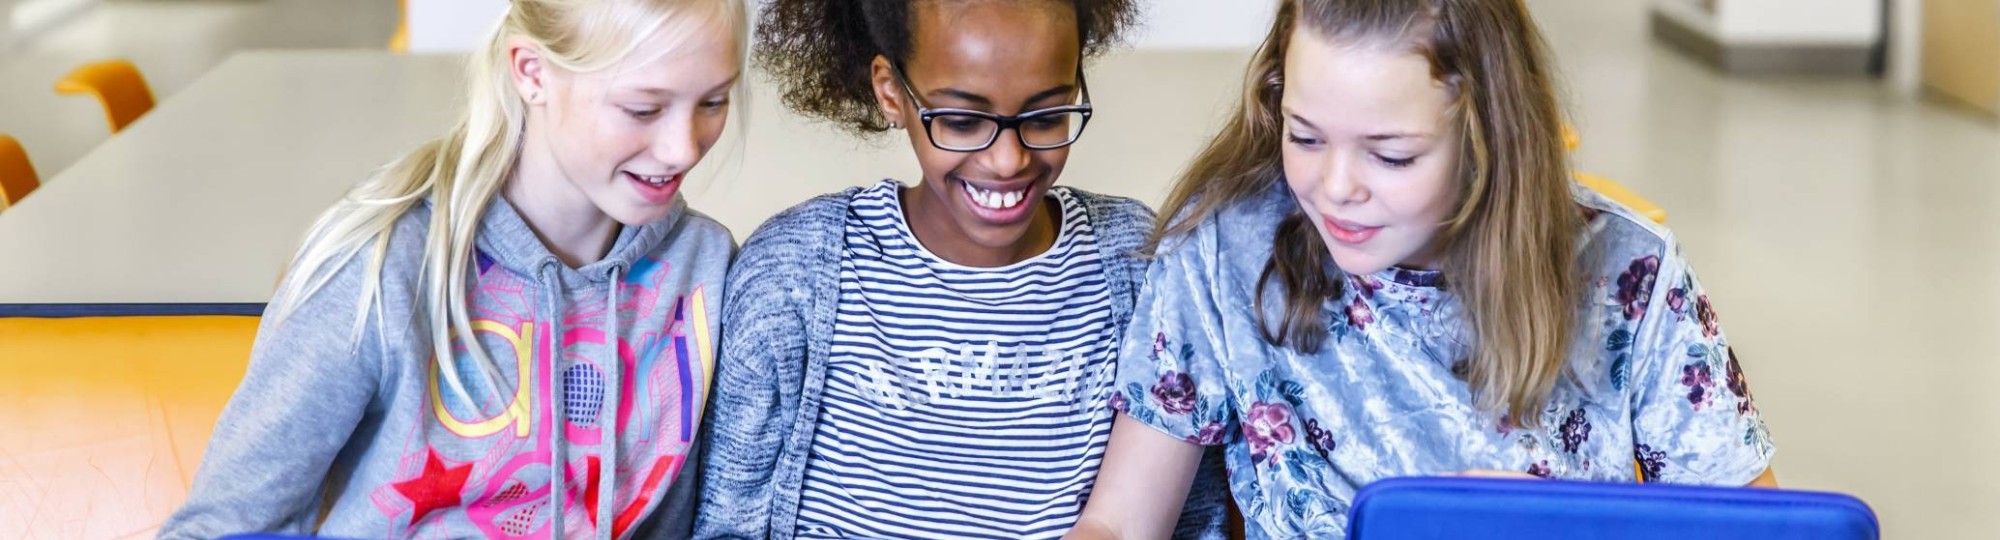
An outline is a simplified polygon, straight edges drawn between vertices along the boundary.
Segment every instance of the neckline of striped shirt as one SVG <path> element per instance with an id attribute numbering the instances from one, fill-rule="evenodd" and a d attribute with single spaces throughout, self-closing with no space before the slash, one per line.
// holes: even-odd
<path id="1" fill-rule="evenodd" d="M 1073 249 L 1089 225 L 1084 205 L 1068 186 L 1053 186 L 1047 192 L 1048 202 L 1058 205 L 1060 212 L 1057 238 L 1046 251 L 1013 264 L 997 267 L 973 267 L 952 262 L 937 255 L 918 241 L 904 214 L 902 196 L 906 186 L 897 180 L 882 180 L 876 185 L 855 195 L 850 205 L 850 212 L 860 217 L 862 222 L 876 238 L 878 247 L 884 251 L 882 261 L 910 270 L 928 269 L 934 272 L 961 275 L 971 277 L 1001 275 L 1029 267 L 1066 267 L 1073 261 L 1055 259 L 1074 259 L 1081 250 Z M 913 255 L 907 258 L 891 255 Z"/>

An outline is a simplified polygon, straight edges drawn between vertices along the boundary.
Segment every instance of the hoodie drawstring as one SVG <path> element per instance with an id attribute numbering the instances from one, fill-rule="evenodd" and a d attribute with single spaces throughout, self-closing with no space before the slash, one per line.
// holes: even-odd
<path id="1" fill-rule="evenodd" d="M 622 358 L 618 352 L 618 338 L 620 334 L 619 297 L 623 268 L 614 266 L 610 269 L 604 332 L 607 347 L 611 352 L 608 364 L 604 371 L 606 378 L 605 406 L 600 407 L 600 431 L 601 479 L 598 488 L 597 529 L 600 538 L 608 540 L 614 535 L 615 482 L 619 451 L 618 438 L 618 420 L 622 411 Z"/>
<path id="2" fill-rule="evenodd" d="M 562 289 L 554 260 L 542 265 L 540 273 L 542 290 L 547 292 L 544 307 L 548 316 L 551 339 L 548 370 L 551 386 L 549 427 L 551 444 L 550 481 L 553 512 L 550 521 L 552 539 L 561 540 L 565 537 L 564 517 L 567 507 L 566 477 L 568 464 L 566 454 L 567 401 L 561 364 L 563 356 L 563 312 L 561 304 Z"/>
<path id="3" fill-rule="evenodd" d="M 617 430 L 622 398 L 622 359 L 619 355 L 617 341 L 621 328 L 619 299 L 623 273 L 623 267 L 613 266 L 609 273 L 604 333 L 607 349 L 611 351 L 609 360 L 603 367 L 606 388 L 603 405 L 598 407 L 600 432 L 599 484 L 597 488 L 597 506 L 593 508 L 598 538 L 609 539 L 614 535 L 615 482 L 619 451 Z M 560 278 L 554 274 L 557 270 L 552 262 L 541 267 L 542 289 L 550 292 L 545 303 L 552 338 L 548 369 L 551 381 L 551 492 L 554 503 L 551 521 L 551 537 L 560 540 L 565 537 L 564 519 L 569 499 L 566 486 L 568 460 L 566 454 L 567 399 L 562 362 L 564 347 L 563 309 Z"/>

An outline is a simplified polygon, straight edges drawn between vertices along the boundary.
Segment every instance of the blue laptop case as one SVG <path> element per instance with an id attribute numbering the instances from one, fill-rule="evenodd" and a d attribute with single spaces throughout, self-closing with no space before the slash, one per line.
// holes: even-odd
<path id="1" fill-rule="evenodd" d="M 1869 507 L 1858 499 L 1841 494 L 1753 488 L 1727 488 L 1450 477 L 1390 479 L 1372 484 L 1359 491 L 1349 514 L 1349 540 L 1483 539 L 1762 540 L 1878 540 L 1878 522 Z"/>

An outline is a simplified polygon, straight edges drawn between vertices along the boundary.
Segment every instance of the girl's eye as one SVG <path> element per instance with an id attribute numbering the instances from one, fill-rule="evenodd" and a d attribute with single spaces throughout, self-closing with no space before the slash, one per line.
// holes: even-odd
<path id="1" fill-rule="evenodd" d="M 717 99 L 706 102 L 702 104 L 703 107 L 712 110 L 717 110 L 725 108 L 729 105 L 729 100 L 725 99 Z"/>
<path id="2" fill-rule="evenodd" d="M 1032 129 L 1043 130 L 1051 130 L 1055 128 L 1060 127 L 1065 123 L 1067 119 L 1059 115 L 1058 116 L 1040 117 L 1027 120 L 1023 124 Z"/>
<path id="3" fill-rule="evenodd" d="M 1375 153 L 1375 157 L 1385 165 L 1394 169 L 1403 169 L 1411 166 L 1417 161 L 1416 157 L 1398 159 L 1385 156 Z"/>
<path id="4" fill-rule="evenodd" d="M 628 108 L 624 109 L 627 114 L 637 119 L 649 119 L 660 114 L 660 109 L 632 109 Z"/>
<path id="5" fill-rule="evenodd" d="M 952 117 L 942 118 L 941 123 L 946 129 L 957 132 L 969 133 L 980 129 L 984 120 L 969 118 Z"/>
<path id="6" fill-rule="evenodd" d="M 1320 141 L 1315 139 L 1300 137 L 1288 132 L 1286 137 L 1289 142 L 1296 145 L 1309 147 L 1318 145 Z"/>

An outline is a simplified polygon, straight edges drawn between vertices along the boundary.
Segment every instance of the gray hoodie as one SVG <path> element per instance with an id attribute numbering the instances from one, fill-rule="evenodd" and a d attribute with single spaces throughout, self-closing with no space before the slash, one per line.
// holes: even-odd
<path id="1" fill-rule="evenodd" d="M 650 225 L 623 228 L 606 258 L 577 269 L 560 263 L 505 200 L 495 198 L 477 232 L 477 275 L 467 285 L 474 333 L 497 369 L 490 380 L 462 341 L 454 349 L 465 392 L 458 391 L 434 365 L 419 271 L 431 206 L 422 204 L 397 221 L 381 273 L 381 300 L 357 326 L 369 250 L 354 259 L 282 322 L 267 317 L 259 331 L 247 374 L 217 424 L 186 504 L 161 527 L 160 538 L 210 538 L 252 530 L 361 538 L 558 537 L 687 537 L 698 490 L 696 439 L 713 371 L 721 288 L 736 245 L 725 227 L 678 202 L 670 217 Z"/>

